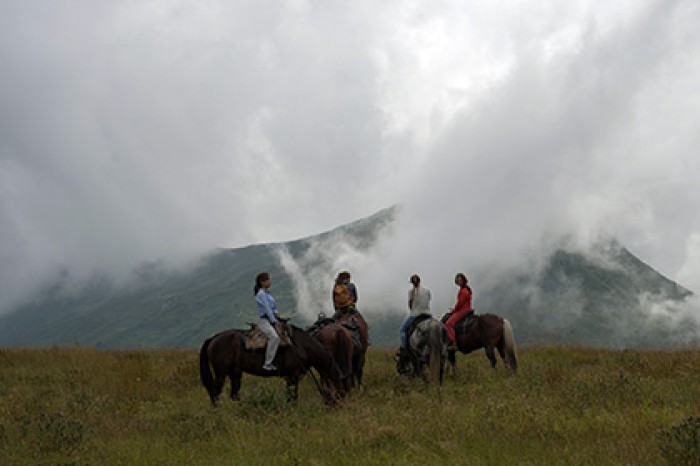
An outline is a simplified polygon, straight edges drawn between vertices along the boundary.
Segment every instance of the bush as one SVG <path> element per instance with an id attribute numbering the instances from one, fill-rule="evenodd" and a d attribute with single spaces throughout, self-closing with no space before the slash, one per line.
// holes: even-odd
<path id="1" fill-rule="evenodd" d="M 698 442 L 698 433 L 700 430 L 700 417 L 694 417 L 692 416 L 687 418 L 679 425 L 659 430 L 656 435 L 659 442 L 662 458 L 668 463 L 674 465 L 695 465 L 700 464 L 700 448 Z"/>

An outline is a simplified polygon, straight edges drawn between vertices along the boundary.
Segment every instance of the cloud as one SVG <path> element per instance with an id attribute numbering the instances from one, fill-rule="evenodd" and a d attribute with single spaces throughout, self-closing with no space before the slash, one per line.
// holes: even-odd
<path id="1" fill-rule="evenodd" d="M 325 275 L 345 258 L 368 302 L 403 299 L 407 276 L 417 272 L 437 290 L 436 307 L 451 306 L 453 272 L 463 270 L 478 280 L 494 268 L 515 262 L 544 237 L 574 231 L 583 243 L 606 229 L 655 268 L 699 291 L 700 278 L 691 238 L 700 233 L 700 201 L 694 191 L 700 177 L 697 84 L 700 67 L 700 11 L 693 1 L 608 2 L 594 1 L 547 5 L 498 5 L 446 1 L 428 6 L 420 2 L 282 2 L 141 2 L 129 4 L 40 3 L 4 2 L 0 7 L 0 254 L 0 309 L 7 309 L 63 268 L 79 279 L 99 271 L 127 277 L 141 261 L 166 258 L 175 266 L 211 248 L 293 239 L 317 233 L 397 203 L 405 206 L 395 235 L 370 255 L 334 250 Z M 325 290 L 306 290 L 312 304 Z"/>
<path id="2" fill-rule="evenodd" d="M 696 291 L 700 289 L 700 281 L 697 280 L 700 278 L 700 233 L 691 233 L 686 242 L 686 259 L 678 273 L 678 280 L 682 283 L 690 285 L 696 285 L 692 289 Z"/>

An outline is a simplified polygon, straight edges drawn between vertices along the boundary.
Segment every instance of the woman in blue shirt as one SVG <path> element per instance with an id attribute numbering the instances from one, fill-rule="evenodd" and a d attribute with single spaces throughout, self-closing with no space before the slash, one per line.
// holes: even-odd
<path id="1" fill-rule="evenodd" d="M 279 344 L 280 339 L 274 328 L 278 316 L 276 303 L 269 291 L 271 283 L 270 275 L 266 272 L 262 272 L 257 275 L 254 288 L 256 303 L 259 315 L 258 326 L 261 331 L 268 337 L 265 359 L 263 369 L 269 371 L 274 371 L 278 369 L 273 363 Z"/>

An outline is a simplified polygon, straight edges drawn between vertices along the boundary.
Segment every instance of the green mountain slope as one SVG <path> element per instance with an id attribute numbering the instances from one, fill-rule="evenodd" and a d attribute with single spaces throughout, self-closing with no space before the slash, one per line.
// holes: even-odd
<path id="1" fill-rule="evenodd" d="M 290 276 L 285 272 L 275 251 L 281 245 L 294 257 L 302 255 L 314 241 L 337 237 L 344 241 L 352 241 L 355 248 L 362 249 L 371 246 L 383 229 L 390 225 L 397 209 L 389 208 L 374 215 L 311 238 L 293 241 L 282 245 L 269 244 L 214 251 L 190 271 L 167 272 L 152 264 L 142 267 L 138 272 L 141 285 L 128 288 L 116 288 L 105 278 L 96 278 L 77 293 L 66 293 L 64 284 L 61 280 L 33 301 L 0 318 L 0 346 L 25 346 L 80 345 L 110 348 L 144 348 L 189 347 L 199 345 L 203 339 L 225 328 L 246 326 L 255 316 L 252 293 L 254 277 L 261 271 L 268 271 L 273 275 L 275 297 L 285 316 L 294 317 L 288 311 L 296 308 L 293 284 Z"/>
<path id="2" fill-rule="evenodd" d="M 575 344 L 600 347 L 663 347 L 700 344 L 700 328 L 697 323 L 700 319 L 690 317 L 692 311 L 685 300 L 693 295 L 690 291 L 663 276 L 644 263 L 615 241 L 601 243 L 589 255 L 558 249 L 548 259 L 546 267 L 536 276 L 514 273 L 493 289 L 483 291 L 481 302 L 489 310 L 508 317 L 518 332 L 520 342 L 538 343 Z"/>
<path id="3" fill-rule="evenodd" d="M 66 280 L 61 280 L 31 302 L 0 318 L 0 346 L 22 346 L 78 345 L 111 348 L 158 348 L 198 346 L 204 338 L 226 328 L 244 326 L 253 319 L 252 296 L 253 278 L 264 269 L 273 275 L 275 296 L 281 308 L 300 325 L 306 324 L 302 317 L 288 314 L 297 307 L 293 282 L 282 266 L 276 250 L 282 246 L 294 259 L 302 256 L 315 241 L 350 241 L 355 249 L 370 248 L 392 223 L 397 213 L 396 208 L 390 208 L 364 219 L 314 237 L 281 244 L 268 244 L 215 251 L 190 270 L 168 272 L 151 263 L 137 271 L 141 284 L 126 288 L 115 287 L 108 279 L 96 278 L 76 293 L 66 293 Z M 614 241 L 590 255 L 558 249 L 549 258 L 542 272 L 534 276 L 516 272 L 505 273 L 492 288 L 478 289 L 477 311 L 494 312 L 512 321 L 519 344 L 578 344 L 601 347 L 664 347 L 698 343 L 698 319 L 690 319 L 682 308 L 690 292 L 659 274 Z M 372 344 L 377 347 L 394 347 L 398 342 L 398 329 L 404 317 L 398 312 L 369 319 Z M 664 312 L 649 312 L 662 304 Z"/>

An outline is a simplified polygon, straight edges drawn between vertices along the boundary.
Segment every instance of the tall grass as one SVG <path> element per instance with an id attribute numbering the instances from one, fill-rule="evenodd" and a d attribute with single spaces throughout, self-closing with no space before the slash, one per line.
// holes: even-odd
<path id="1" fill-rule="evenodd" d="M 244 376 L 240 402 L 223 397 L 219 407 L 213 409 L 199 381 L 197 351 L 101 351 L 89 349 L 0 350 L 0 464 L 234 464 L 247 465 L 270 464 L 538 464 L 700 464 L 697 442 L 700 422 L 700 351 L 619 351 L 564 347 L 533 347 L 520 350 L 520 374 L 508 377 L 502 367 L 493 372 L 482 354 L 458 355 L 458 369 L 440 388 L 396 376 L 391 351 L 371 350 L 368 355 L 364 391 L 355 391 L 336 408 L 325 407 L 311 379 L 301 381 L 299 402 L 286 403 L 283 380 Z"/>

